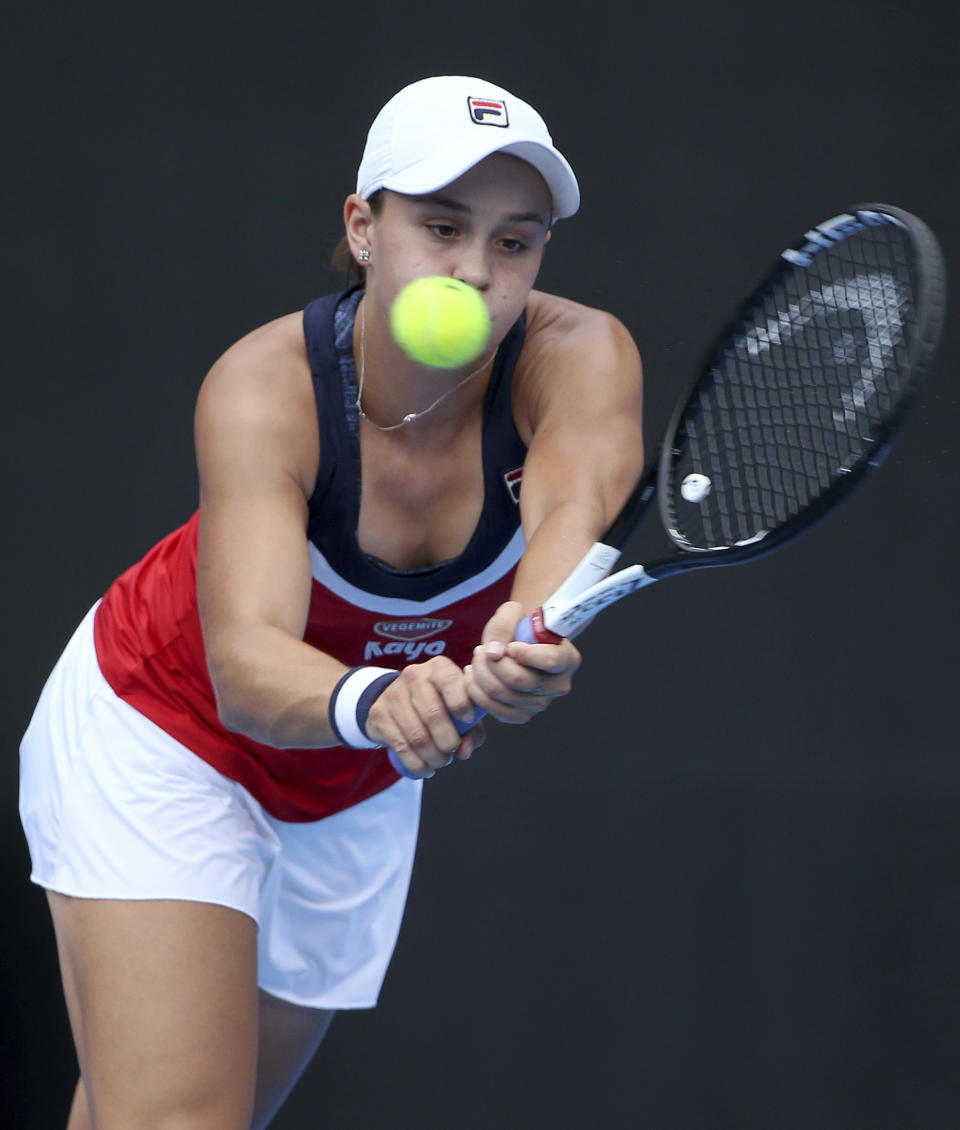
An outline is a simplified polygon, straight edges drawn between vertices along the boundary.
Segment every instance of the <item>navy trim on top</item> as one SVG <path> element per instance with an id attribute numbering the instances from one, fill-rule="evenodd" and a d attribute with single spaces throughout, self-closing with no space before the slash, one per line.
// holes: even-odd
<path id="1" fill-rule="evenodd" d="M 426 569 L 402 571 L 361 552 L 357 539 L 361 484 L 356 379 L 352 345 L 354 315 L 362 294 L 362 285 L 312 302 L 304 311 L 304 333 L 317 403 L 321 456 L 316 486 L 309 503 L 308 537 L 340 576 L 362 590 L 386 597 L 424 601 L 461 583 L 487 568 L 508 544 L 520 525 L 519 508 L 503 477 L 522 466 L 527 452 L 513 422 L 511 393 L 513 371 L 525 337 L 525 318 L 522 314 L 498 348 L 485 397 L 482 442 L 485 501 L 478 523 L 464 552 L 457 557 Z"/>

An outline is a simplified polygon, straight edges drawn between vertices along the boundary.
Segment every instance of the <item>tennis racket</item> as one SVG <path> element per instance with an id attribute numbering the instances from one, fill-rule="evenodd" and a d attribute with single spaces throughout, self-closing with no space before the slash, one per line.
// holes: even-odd
<path id="1" fill-rule="evenodd" d="M 556 642 L 574 633 L 610 604 L 647 585 L 685 571 L 738 564 L 775 551 L 822 519 L 881 462 L 936 355 L 945 312 L 945 266 L 936 237 L 922 220 L 901 209 L 883 204 L 860 204 L 816 226 L 787 248 L 712 345 L 696 378 L 671 415 L 660 450 L 612 526 L 555 593 L 520 624 L 516 638 L 529 642 Z M 656 497 L 663 527 L 676 552 L 673 556 L 608 575 L 625 541 Z M 389 751 L 395 769 L 412 777 L 393 752 Z"/>

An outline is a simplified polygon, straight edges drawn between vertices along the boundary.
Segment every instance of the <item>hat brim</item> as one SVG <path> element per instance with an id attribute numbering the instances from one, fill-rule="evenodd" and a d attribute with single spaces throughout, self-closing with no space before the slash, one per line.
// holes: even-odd
<path id="1" fill-rule="evenodd" d="M 501 152 L 518 157 L 537 169 L 546 183 L 552 198 L 552 211 L 554 219 L 567 218 L 575 214 L 579 207 L 580 197 L 578 183 L 571 167 L 559 151 L 534 138 L 512 139 L 509 144 L 498 145 L 493 138 L 488 148 L 478 150 L 475 144 L 466 149 L 443 150 L 402 170 L 380 184 L 371 185 L 360 192 L 365 198 L 381 187 L 407 195 L 421 195 L 436 191 L 456 180 L 481 161 L 494 153 Z"/>

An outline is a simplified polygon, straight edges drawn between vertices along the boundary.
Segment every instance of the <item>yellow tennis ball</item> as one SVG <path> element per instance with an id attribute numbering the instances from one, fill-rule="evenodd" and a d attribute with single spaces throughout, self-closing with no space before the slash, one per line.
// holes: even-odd
<path id="1" fill-rule="evenodd" d="M 433 367 L 452 369 L 466 364 L 477 357 L 486 346 L 491 329 L 488 311 L 479 290 L 451 277 L 433 276 L 416 279 L 403 288 L 395 299 L 390 312 L 391 331 L 398 344 L 414 360 Z"/>

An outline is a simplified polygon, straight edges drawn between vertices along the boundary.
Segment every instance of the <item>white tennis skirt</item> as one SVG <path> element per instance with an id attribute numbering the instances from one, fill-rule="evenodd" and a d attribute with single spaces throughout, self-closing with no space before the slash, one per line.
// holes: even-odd
<path id="1" fill-rule="evenodd" d="M 113 899 L 177 899 L 218 904 L 246 913 L 259 923 L 259 987 L 294 1004 L 331 1009 L 374 1007 L 396 942 L 409 886 L 419 822 L 421 782 L 405 779 L 356 806 L 314 823 L 289 823 L 274 818 L 239 784 L 228 779 L 117 696 L 106 682 L 97 664 L 93 636 L 93 609 L 77 629 L 46 684 L 21 746 L 20 812 L 32 860 L 32 880 L 44 888 L 75 897 Z"/>

